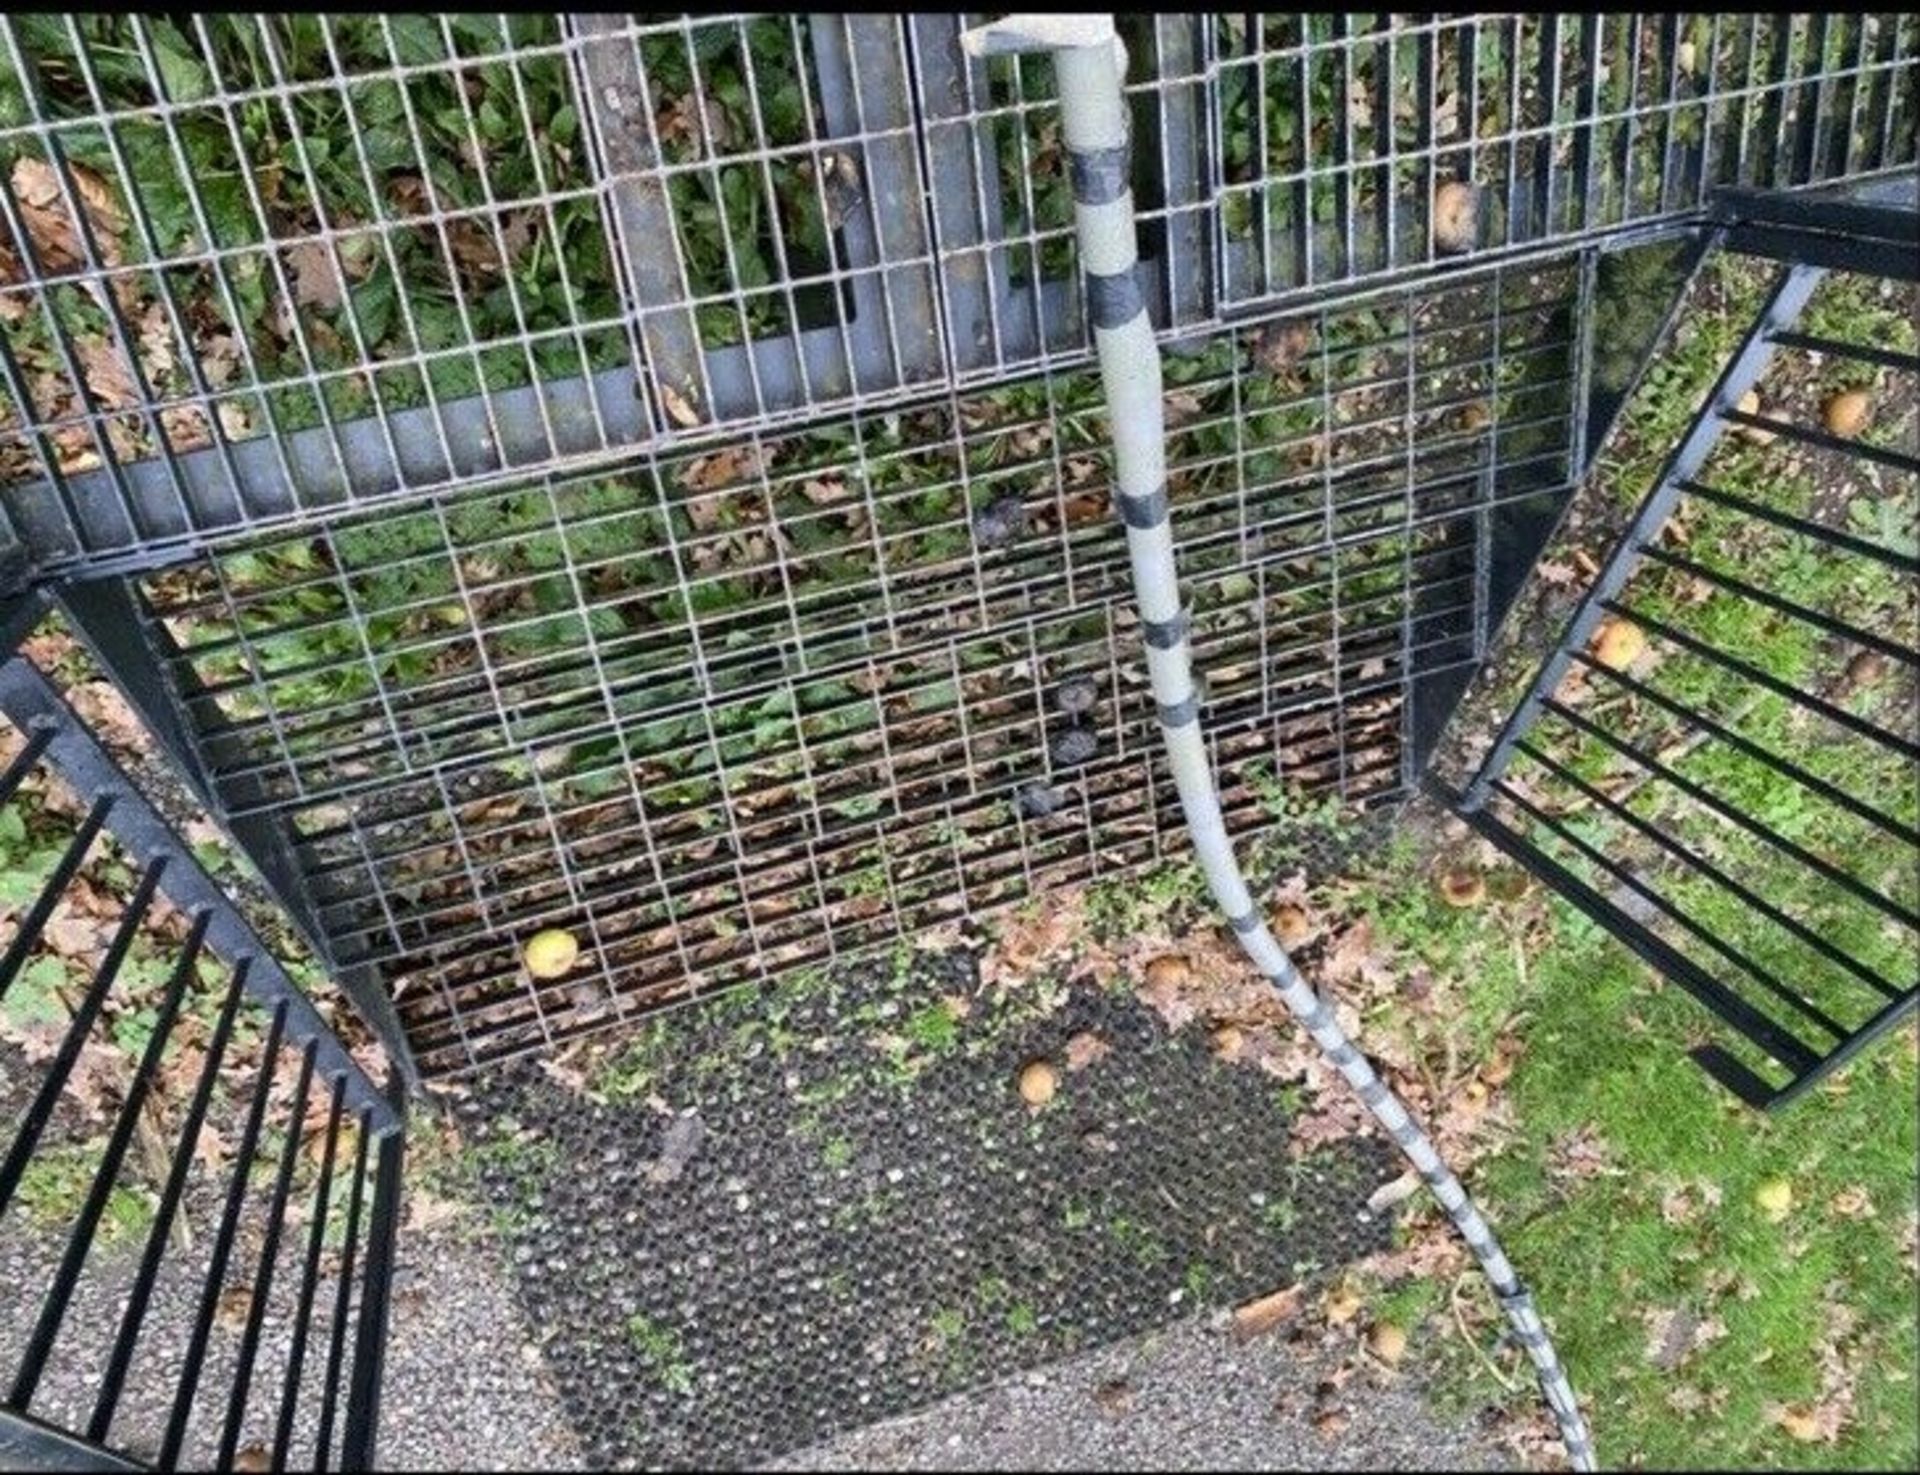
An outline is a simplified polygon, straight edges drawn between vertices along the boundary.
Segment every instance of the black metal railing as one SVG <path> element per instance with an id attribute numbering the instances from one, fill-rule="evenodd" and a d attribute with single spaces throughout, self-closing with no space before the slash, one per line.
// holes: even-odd
<path id="1" fill-rule="evenodd" d="M 0 833 L 7 837 L 7 897 L 0 910 L 0 1102 L 13 1118 L 0 1163 L 0 1250 L 15 1277 L 0 1302 L 0 1460 L 14 1468 L 130 1466 L 367 1468 L 371 1465 L 399 1198 L 404 1117 L 397 1100 L 374 1082 L 170 826 L 37 668 L 16 654 L 0 668 Z"/>
<path id="2" fill-rule="evenodd" d="M 1722 247 L 1781 263 L 1777 279 L 1753 325 L 1459 801 L 1469 822 L 1708 1007 L 1732 1033 L 1693 1050 L 1702 1065 L 1750 1104 L 1778 1107 L 1801 1094 L 1915 1009 L 1920 948 L 1920 630 L 1920 562 L 1912 537 L 1920 480 L 1912 414 L 1920 360 L 1911 347 L 1856 340 L 1842 323 L 1802 328 L 1831 274 L 1910 282 L 1920 275 L 1920 224 L 1911 185 L 1847 200 L 1730 194 L 1719 202 Z M 1769 639 L 1735 643 L 1762 627 Z"/>

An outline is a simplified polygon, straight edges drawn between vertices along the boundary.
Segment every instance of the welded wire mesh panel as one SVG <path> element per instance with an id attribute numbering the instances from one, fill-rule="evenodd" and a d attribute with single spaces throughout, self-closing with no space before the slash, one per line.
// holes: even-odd
<path id="1" fill-rule="evenodd" d="M 1831 275 L 1800 305 L 1810 269 L 1798 266 L 1768 305 L 1772 316 L 1728 371 L 1740 377 L 1698 429 L 1711 449 L 1643 508 L 1607 571 L 1549 689 L 1538 687 L 1476 781 L 1487 805 L 1469 816 L 1720 1016 L 1701 1061 L 1756 1105 L 1787 1101 L 1913 1008 L 1920 989 L 1920 565 L 1913 533 L 1920 510 L 1920 362 L 1911 325 L 1914 289 Z M 1907 325 L 1900 341 L 1862 341 L 1854 303 L 1882 289 Z M 1764 374 L 1742 374 L 1770 351 Z"/>
<path id="2" fill-rule="evenodd" d="M 0 29 L 0 484 L 17 567 L 37 573 L 161 562 L 227 531 L 327 520 L 371 500 L 714 438 L 1083 361 L 1086 349 L 1051 68 L 1044 56 L 965 60 L 957 43 L 968 16 L 23 16 Z M 1126 17 L 1145 291 L 1159 325 L 1178 338 L 1249 309 L 1403 272 L 1689 218 L 1716 184 L 1803 184 L 1909 166 L 1915 158 L 1915 21 L 1896 16 L 1298 18 L 1206 14 Z"/>
<path id="3" fill-rule="evenodd" d="M 1702 207 L 1715 186 L 1796 187 L 1913 162 L 1914 70 L 1920 35 L 1912 16 L 1818 15 L 1598 14 L 1435 17 L 1222 15 L 1210 19 L 1213 149 L 1219 168 L 1219 292 L 1225 303 L 1257 302 L 1311 283 L 1330 283 L 1550 239 L 1591 234 Z"/>
<path id="4" fill-rule="evenodd" d="M 10 1283 L 0 1306 L 0 1410 L 15 1452 L 47 1451 L 48 1430 L 160 1466 L 364 1465 L 372 1432 L 370 1392 L 361 1386 L 385 1310 L 377 1221 L 396 1212 L 391 1109 L 307 1010 L 264 986 L 271 964 L 257 955 L 220 956 L 236 923 L 180 884 L 190 859 L 152 836 L 150 811 L 130 788 L 98 782 L 92 743 L 41 703 L 49 688 L 16 657 L 0 681 L 0 853 L 0 1104 L 12 1126 L 0 1145 L 0 1259 Z"/>
<path id="5" fill-rule="evenodd" d="M 429 1072 L 536 1046 L 700 990 L 758 977 L 1164 853 L 1175 806 L 1150 765 L 1156 751 L 1142 675 L 1116 654 L 1131 637 L 1124 537 L 1110 516 L 1098 378 L 1078 370 L 706 450 L 660 455 L 621 475 L 555 479 L 241 547 L 141 582 L 147 620 L 226 806 L 284 828 L 339 956 L 381 966 Z M 1484 648 L 1492 529 L 1505 508 L 1563 497 L 1575 463 L 1578 260 L 1479 275 L 1455 288 L 1254 324 L 1198 345 L 1169 363 L 1169 475 L 1223 775 L 1261 758 L 1269 776 L 1357 799 L 1399 791 L 1413 771 L 1410 710 L 1424 679 L 1472 664 Z M 524 939 L 545 924 L 572 929 L 587 955 L 569 978 L 537 983 L 519 965 Z M 1236 820 L 1258 818 L 1259 793 L 1241 787 Z"/>

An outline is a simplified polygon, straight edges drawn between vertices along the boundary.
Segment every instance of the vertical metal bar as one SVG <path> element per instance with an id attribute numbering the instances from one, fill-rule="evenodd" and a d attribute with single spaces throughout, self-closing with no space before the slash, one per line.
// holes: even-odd
<path id="1" fill-rule="evenodd" d="M 369 1470 L 373 1468 L 391 1286 L 399 1218 L 404 1141 L 399 1130 L 380 1138 L 360 1317 L 358 1323 L 341 1459 L 342 1470 Z"/>
<path id="2" fill-rule="evenodd" d="M 365 1115 L 356 1116 L 356 1146 L 331 1325 L 316 1434 L 313 1468 L 317 1475 L 324 1475 L 329 1466 L 349 1317 L 352 1307 L 363 1196 L 372 1131 Z"/>
<path id="3" fill-rule="evenodd" d="M 321 1252 L 326 1244 L 326 1219 L 331 1209 L 334 1184 L 334 1154 L 340 1145 L 340 1113 L 346 1104 L 346 1076 L 336 1076 L 332 1082 L 332 1101 L 326 1113 L 326 1149 L 321 1157 L 321 1176 L 313 1192 L 313 1227 L 307 1231 L 307 1263 L 300 1273 L 300 1304 L 294 1308 L 294 1342 L 286 1354 L 286 1375 L 280 1384 L 280 1413 L 273 1432 L 273 1469 L 286 1469 L 286 1451 L 294 1436 L 294 1414 L 300 1405 L 300 1376 L 307 1363 L 307 1335 L 313 1326 L 313 1299 L 321 1278 Z"/>
<path id="4" fill-rule="evenodd" d="M 1586 231 L 1595 227 L 1595 202 L 1603 182 L 1596 177 L 1594 140 L 1601 99 L 1599 74 L 1603 52 L 1603 19 L 1598 13 L 1588 12 L 1581 17 L 1581 43 L 1583 59 L 1577 121 L 1574 126 L 1573 169 L 1578 198 L 1577 230 Z"/>
<path id="5" fill-rule="evenodd" d="M 1825 11 L 1816 11 L 1809 18 L 1810 33 L 1804 74 L 1807 78 L 1800 88 L 1796 110 L 1791 183 L 1798 185 L 1809 183 L 1816 177 L 1815 162 L 1830 124 L 1826 107 L 1828 88 L 1824 79 L 1831 17 Z"/>
<path id="6" fill-rule="evenodd" d="M 249 1174 L 258 1145 L 287 1019 L 287 1006 L 284 1000 L 274 1010 L 256 1076 L 252 1101 L 236 1152 L 223 1209 L 203 1283 L 198 1309 L 183 1360 L 157 1465 L 164 1470 L 177 1468 L 200 1382 L 215 1313 L 223 1287 L 248 1186 Z"/>
<path id="7" fill-rule="evenodd" d="M 1597 287 L 1598 247 L 1589 247 L 1582 252 L 1579 261 L 1575 324 L 1576 341 L 1572 348 L 1574 383 L 1571 390 L 1572 425 L 1569 443 L 1569 460 L 1562 473 L 1569 485 L 1583 478 L 1597 447 L 1589 444 L 1589 425 L 1592 406 L 1595 317 L 1593 307 Z"/>
<path id="8" fill-rule="evenodd" d="M 710 417 L 713 395 L 693 314 L 687 304 L 690 290 L 660 160 L 640 65 L 639 44 L 619 15 L 583 14 L 566 17 L 568 33 L 583 39 L 573 56 L 580 75 L 577 87 L 607 201 L 607 236 L 622 270 L 626 298 L 646 352 L 635 372 L 654 385 L 653 405 L 669 407 L 668 393 L 681 399 L 696 416 Z M 654 415 L 649 425 L 670 425 L 673 420 Z"/>
<path id="9" fill-rule="evenodd" d="M 103 1006 L 155 894 L 165 859 L 149 862 L 89 988 L 20 1123 L 4 1164 L 0 1164 L 0 1214 L 6 1209 Z"/>
<path id="10" fill-rule="evenodd" d="M 302 1049 L 301 1062 L 292 1099 L 286 1108 L 285 1131 L 276 1178 L 267 1213 L 261 1249 L 237 1357 L 217 1459 L 217 1469 L 231 1469 L 245 1415 L 262 1328 L 275 1277 L 277 1256 L 295 1167 L 301 1155 L 307 1099 L 313 1075 L 316 1043 L 310 1039 Z"/>
<path id="11" fill-rule="evenodd" d="M 100 1444 L 107 1438 L 189 1172 L 194 1159 L 194 1152 L 243 993 L 247 962 L 243 960 L 235 966 L 172 1155 L 168 1177 L 155 1210 L 141 1262 L 131 1288 L 88 1423 L 87 1438 Z"/>
<path id="12" fill-rule="evenodd" d="M 107 1204 L 164 1051 L 205 936 L 208 913 L 196 913 L 157 1013 L 149 1040 L 129 1082 L 87 1196 L 69 1234 L 62 1258 L 45 1294 L 39 1316 L 25 1346 L 7 1403 L 23 1411 L 30 1405 Z"/>

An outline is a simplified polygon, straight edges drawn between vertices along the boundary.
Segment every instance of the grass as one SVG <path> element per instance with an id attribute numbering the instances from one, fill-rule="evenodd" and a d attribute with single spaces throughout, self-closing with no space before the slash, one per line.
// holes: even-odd
<path id="1" fill-rule="evenodd" d="M 1881 1047 L 1783 1116 L 1762 1118 L 1732 1103 L 1681 1052 L 1704 1018 L 1700 1009 L 1564 905 L 1530 899 L 1464 915 L 1428 899 L 1431 887 L 1409 853 L 1370 887 L 1388 939 L 1461 989 L 1461 1032 L 1484 1051 L 1515 1012 L 1525 1009 L 1524 1056 L 1506 1090 L 1519 1146 L 1488 1163 L 1473 1183 L 1557 1332 L 1560 1349 L 1590 1407 L 1606 1463 L 1730 1469 L 1813 1462 L 1836 1468 L 1912 1468 L 1916 1452 L 1914 1274 L 1910 1229 L 1920 1128 L 1912 1035 Z M 1842 1351 L 1858 1387 L 1854 1416 L 1834 1446 L 1797 1445 L 1767 1414 L 1770 1407 L 1817 1401 L 1836 1305 L 1857 1317 L 1857 1337 Z M 1645 1314 L 1681 1307 L 1725 1322 L 1727 1332 L 1669 1373 L 1647 1361 Z M 1527 1409 L 1531 1388 L 1509 1395 L 1459 1344 L 1430 1338 L 1447 1401 Z M 1445 1323 L 1446 1284 L 1414 1280 L 1374 1304 L 1375 1315 L 1413 1326 L 1428 1314 Z M 1577 1134 L 1595 1144 L 1609 1170 L 1571 1180 L 1559 1173 L 1555 1147 Z M 1753 1201 L 1760 1184 L 1785 1176 L 1796 1205 L 1784 1224 L 1772 1224 Z M 1835 1206 L 1863 1191 L 1873 1215 L 1854 1219 Z"/>
<path id="2" fill-rule="evenodd" d="M 23 1217 L 37 1227 L 51 1230 L 68 1228 L 76 1221 L 91 1189 L 101 1157 L 92 1145 L 73 1144 L 44 1148 L 28 1160 L 15 1193 Z M 96 1232 L 98 1242 L 108 1246 L 129 1242 L 144 1235 L 154 1218 L 154 1201 L 146 1194 L 118 1183 L 108 1193 Z"/>
<path id="3" fill-rule="evenodd" d="M 691 1394 L 694 1378 L 693 1367 L 686 1357 L 678 1334 L 672 1329 L 655 1322 L 643 1313 L 636 1313 L 629 1317 L 626 1326 L 629 1341 L 652 1377 L 671 1392 L 682 1395 Z"/>
<path id="4" fill-rule="evenodd" d="M 1590 1405 L 1603 1461 L 1651 1468 L 1912 1468 L 1920 1458 L 1916 1401 L 1915 1174 L 1920 1151 L 1916 1034 L 1911 1024 L 1778 1116 L 1760 1116 L 1734 1103 L 1686 1058 L 1683 1047 L 1708 1035 L 1709 1016 L 1567 905 L 1534 893 L 1464 913 L 1439 903 L 1418 849 L 1404 842 L 1363 886 L 1362 904 L 1402 962 L 1431 968 L 1464 1059 L 1487 1054 L 1503 1030 L 1517 1035 L 1524 1053 L 1506 1089 L 1514 1145 L 1482 1165 L 1475 1184 L 1556 1331 L 1561 1352 Z M 1677 346 L 1652 368 L 1603 467 L 1601 494 L 1636 503 L 1748 319 L 1762 285 L 1760 274 L 1724 260 L 1713 267 Z M 1873 630 L 1912 628 L 1913 588 L 1856 560 L 1803 556 L 1782 544 L 1756 545 L 1728 519 L 1703 515 L 1689 523 L 1698 561 L 1769 573 L 1768 586 Z M 1849 913 L 1763 840 L 1726 826 L 1701 832 L 1697 819 L 1654 797 L 1635 807 L 1686 833 L 1721 865 L 1898 981 L 1911 975 L 1912 940 L 1855 906 Z M 1694 597 L 1656 577 L 1639 598 L 1798 688 L 1815 688 L 1834 656 L 1802 627 L 1752 603 Z M 1680 771 L 1778 831 L 1848 863 L 1893 853 L 1811 805 L 1805 794 L 1713 742 L 1677 761 Z M 1911 771 L 1863 760 L 1858 743 L 1823 743 L 1778 700 L 1745 705 L 1740 730 L 1914 824 L 1919 804 Z M 1375 1317 L 1420 1324 L 1448 1403 L 1530 1408 L 1530 1379 L 1509 1391 L 1451 1335 L 1445 1283 L 1417 1280 L 1377 1292 Z M 1850 497 L 1849 521 L 1912 527 L 1915 490 L 1890 479 L 1879 493 L 1821 483 L 1808 467 L 1731 442 L 1713 464 L 1716 484 L 1759 486 L 1784 507 Z M 1684 879 L 1662 889 L 1809 993 L 1822 986 L 1803 949 L 1724 892 Z M 1811 330 L 1911 350 L 1912 320 L 1869 284 L 1832 279 L 1807 315 Z M 1721 673 L 1673 657 L 1647 680 L 1703 710 L 1724 713 L 1742 697 Z M 1762 389 L 1773 401 L 1816 405 L 1846 374 L 1831 362 L 1819 373 L 1786 363 Z M 1898 688 L 1852 696 L 1851 706 L 1898 730 L 1906 699 Z M 1792 1209 L 1777 1223 L 1755 1198 L 1763 1183 L 1789 1185 Z M 1675 1313 L 1705 1330 L 1652 1355 Z M 1555 733 L 1590 778 L 1606 768 L 1601 755 Z M 1589 818 L 1596 844 L 1624 838 Z"/>

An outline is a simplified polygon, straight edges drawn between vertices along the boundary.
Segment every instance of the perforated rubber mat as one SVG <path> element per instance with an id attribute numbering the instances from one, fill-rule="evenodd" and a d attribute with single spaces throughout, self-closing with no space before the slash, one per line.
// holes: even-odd
<path id="1" fill-rule="evenodd" d="M 973 1385 L 1152 1328 L 1211 1304 L 1236 1304 L 1385 1245 L 1390 1225 L 1366 1214 L 1367 1195 L 1396 1170 L 1382 1144 L 1354 1140 L 1294 1162 L 1287 1152 L 1292 1101 L 1282 1084 L 1252 1068 L 1218 1063 L 1196 1026 L 1174 1035 L 1140 1003 L 1081 981 L 1050 994 L 1037 979 L 1004 1001 L 974 998 L 974 959 L 960 951 L 886 961 L 670 1015 L 589 1071 L 588 1094 L 528 1063 L 501 1071 L 463 1103 L 468 1162 L 514 1263 L 518 1288 L 592 1465 L 738 1466 L 755 1463 Z M 1023 1098 L 1046 1084 L 1026 1068 L 1048 1061 L 1055 1093 L 1040 1107 Z M 942 997 L 971 1000 L 960 1018 Z"/>

